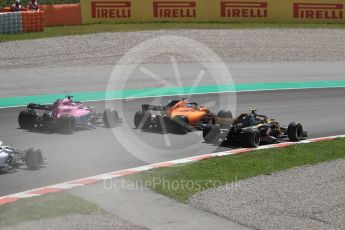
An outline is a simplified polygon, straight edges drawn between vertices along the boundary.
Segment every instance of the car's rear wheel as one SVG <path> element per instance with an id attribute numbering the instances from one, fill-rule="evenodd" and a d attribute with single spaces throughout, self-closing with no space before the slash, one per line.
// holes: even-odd
<path id="1" fill-rule="evenodd" d="M 18 117 L 18 121 L 20 128 L 25 129 L 32 130 L 34 127 L 36 123 L 36 114 L 34 112 L 30 111 L 21 111 Z"/>
<path id="2" fill-rule="evenodd" d="M 189 130 L 189 122 L 188 117 L 182 115 L 178 115 L 174 117 L 170 121 L 170 129 L 169 127 L 170 132 L 177 134 L 186 134 Z"/>
<path id="3" fill-rule="evenodd" d="M 216 142 L 219 138 L 220 132 L 220 125 L 218 124 L 215 125 L 209 124 L 205 126 L 203 130 L 203 139 L 204 139 L 206 143 L 212 143 Z"/>
<path id="4" fill-rule="evenodd" d="M 215 116 L 212 114 L 207 114 L 199 120 L 196 126 L 196 128 L 202 130 L 206 125 L 210 124 L 214 125 L 215 123 Z"/>
<path id="5" fill-rule="evenodd" d="M 51 116 L 47 115 L 43 115 L 42 118 L 41 123 L 43 128 L 49 131 L 51 131 L 55 130 L 54 127 L 54 120 Z"/>
<path id="6" fill-rule="evenodd" d="M 115 127 L 118 122 L 119 118 L 118 113 L 115 108 L 109 109 L 111 108 L 107 108 L 103 113 L 102 118 L 103 122 L 105 126 L 105 127 L 110 128 Z"/>
<path id="7" fill-rule="evenodd" d="M 28 168 L 28 169 L 32 170 L 36 170 L 40 168 L 43 163 L 43 158 L 41 150 L 37 148 L 31 148 L 26 151 L 25 160 L 26 164 Z"/>
<path id="8" fill-rule="evenodd" d="M 254 129 L 250 128 L 245 130 L 241 137 L 242 141 L 242 143 L 243 147 L 256 148 L 260 145 L 261 138 L 260 133 L 257 129 Z"/>
<path id="9" fill-rule="evenodd" d="M 170 130 L 169 123 L 169 118 L 165 116 L 160 116 L 156 118 L 158 119 L 157 122 L 157 129 L 161 132 L 163 133 L 161 134 L 165 134 L 169 133 L 169 128 Z"/>
<path id="10" fill-rule="evenodd" d="M 151 113 L 147 112 L 145 114 L 142 110 L 135 112 L 134 120 L 134 124 L 137 129 L 144 130 L 148 128 L 151 120 Z"/>
<path id="11" fill-rule="evenodd" d="M 58 126 L 58 130 L 63 133 L 66 134 L 73 134 L 73 133 L 75 129 L 75 118 L 72 116 L 61 116 L 58 120 L 57 124 Z"/>
<path id="12" fill-rule="evenodd" d="M 288 138 L 292 141 L 300 141 L 303 137 L 303 128 L 301 124 L 297 122 L 291 122 L 288 126 L 287 132 Z"/>

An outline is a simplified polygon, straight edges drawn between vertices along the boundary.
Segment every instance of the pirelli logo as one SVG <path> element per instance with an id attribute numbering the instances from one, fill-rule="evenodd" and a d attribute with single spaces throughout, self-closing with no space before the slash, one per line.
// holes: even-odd
<path id="1" fill-rule="evenodd" d="M 196 16 L 196 2 L 194 1 L 154 1 L 153 4 L 153 14 L 154 18 L 195 18 Z"/>
<path id="2" fill-rule="evenodd" d="M 343 17 L 343 4 L 339 3 L 307 3 L 294 3 L 293 6 L 293 16 L 294 18 L 307 19 L 342 19 Z"/>
<path id="3" fill-rule="evenodd" d="M 266 2 L 243 2 L 225 1 L 221 1 L 220 4 L 220 11 L 221 17 L 230 18 L 267 18 L 268 10 L 268 3 Z"/>
<path id="4" fill-rule="evenodd" d="M 92 18 L 130 18 L 131 16 L 131 2 L 129 1 L 93 1 L 92 0 L 91 5 Z"/>

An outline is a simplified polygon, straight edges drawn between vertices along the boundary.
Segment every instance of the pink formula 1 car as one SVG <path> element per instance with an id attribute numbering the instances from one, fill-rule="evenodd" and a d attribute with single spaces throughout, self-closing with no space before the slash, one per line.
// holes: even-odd
<path id="1" fill-rule="evenodd" d="M 35 128 L 45 128 L 49 130 L 54 130 L 66 133 L 73 133 L 76 127 L 87 127 L 90 125 L 94 125 L 103 124 L 107 127 L 114 127 L 118 122 L 118 112 L 114 109 L 107 109 L 102 113 L 97 112 L 94 108 L 83 105 L 81 102 L 74 102 L 72 96 L 66 96 L 66 98 L 57 100 L 51 105 L 44 105 L 31 103 L 27 105 L 27 109 L 20 112 L 18 119 L 19 126 L 23 129 L 31 130 Z"/>

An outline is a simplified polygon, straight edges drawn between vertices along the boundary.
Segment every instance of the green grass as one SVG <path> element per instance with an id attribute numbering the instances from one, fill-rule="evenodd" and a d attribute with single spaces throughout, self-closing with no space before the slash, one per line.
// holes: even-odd
<path id="1" fill-rule="evenodd" d="M 4 205 L 0 206 L 0 228 L 5 226 L 17 224 L 17 223 L 32 220 L 38 220 L 56 217 L 59 217 L 71 214 L 80 214 L 87 215 L 100 210 L 96 205 L 77 197 L 71 195 L 65 192 L 60 192 L 58 193 L 50 194 L 38 197 L 23 199 L 17 201 L 17 202 Z"/>
<path id="2" fill-rule="evenodd" d="M 150 170 L 136 175 L 129 176 L 130 179 L 140 182 L 155 191 L 182 202 L 187 200 L 191 195 L 202 190 L 216 187 L 229 182 L 234 182 L 259 175 L 266 174 L 299 166 L 315 164 L 322 162 L 343 158 L 345 157 L 345 139 L 337 139 L 335 140 L 306 144 L 295 145 L 283 148 L 278 148 L 263 150 L 259 150 L 252 152 L 229 156 L 218 157 L 202 160 L 198 162 L 177 167 L 162 168 Z"/>
<path id="3" fill-rule="evenodd" d="M 257 28 L 341 28 L 341 29 L 345 28 L 345 24 L 329 24 L 285 23 L 240 23 L 202 22 L 189 23 L 157 22 L 148 22 L 146 23 L 106 23 L 72 26 L 50 27 L 45 28 L 44 32 L 16 34 L 6 34 L 0 36 L 0 42 L 19 40 L 36 39 L 38 38 L 53 37 L 71 35 L 78 35 L 94 33 L 105 32 L 136 31 L 152 30 L 171 29 L 237 29 L 248 28 L 246 29 Z"/>

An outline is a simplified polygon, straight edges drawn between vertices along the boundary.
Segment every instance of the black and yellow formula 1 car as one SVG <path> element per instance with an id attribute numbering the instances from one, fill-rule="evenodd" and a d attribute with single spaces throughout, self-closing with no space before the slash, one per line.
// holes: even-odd
<path id="1" fill-rule="evenodd" d="M 250 147 L 254 148 L 259 146 L 262 143 L 276 143 L 288 139 L 291 141 L 299 141 L 306 137 L 308 133 L 304 131 L 301 123 L 295 122 L 291 122 L 288 126 L 282 125 L 274 119 L 271 119 L 264 115 L 258 115 L 254 109 L 249 113 L 243 113 L 233 120 L 232 114 L 228 112 L 226 117 L 221 118 L 215 125 L 210 124 L 205 126 L 203 130 L 203 137 L 206 143 L 212 143 L 238 145 L 244 147 Z"/>

